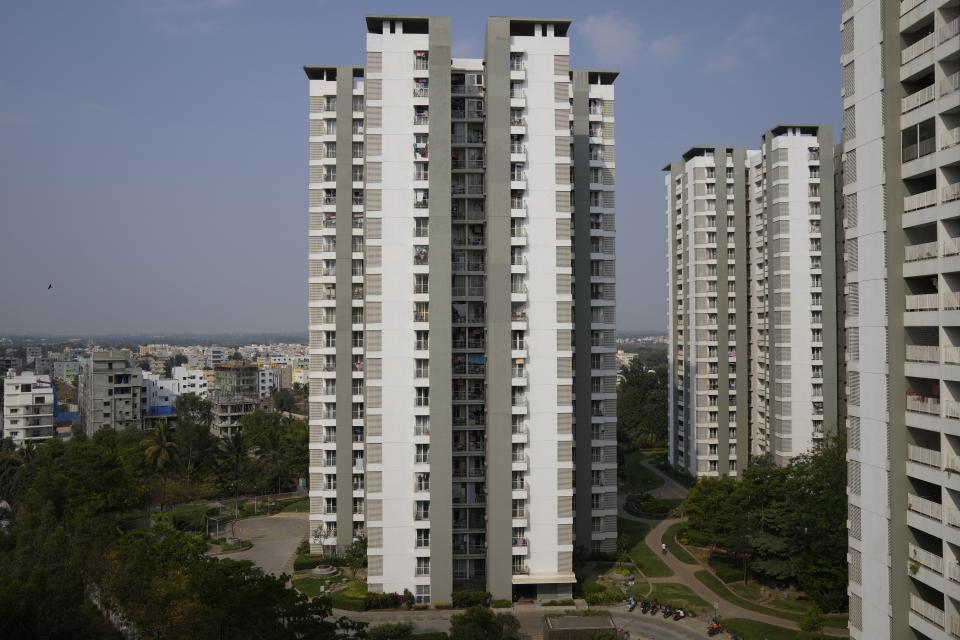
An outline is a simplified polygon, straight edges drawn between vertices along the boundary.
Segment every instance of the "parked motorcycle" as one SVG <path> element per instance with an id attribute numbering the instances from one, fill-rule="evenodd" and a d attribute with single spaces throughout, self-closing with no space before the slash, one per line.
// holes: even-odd
<path id="1" fill-rule="evenodd" d="M 651 615 L 655 615 L 659 609 L 659 605 L 655 602 L 651 605 L 650 612 Z"/>
<path id="2" fill-rule="evenodd" d="M 650 602 L 649 602 L 645 600 L 641 602 L 641 612 L 645 614 L 647 613 L 650 607 Z"/>
<path id="3" fill-rule="evenodd" d="M 632 612 L 636 607 L 637 606 L 637 602 L 635 598 L 631 596 L 627 601 L 627 606 L 628 612 Z"/>
<path id="4" fill-rule="evenodd" d="M 708 636 L 715 636 L 723 632 L 723 627 L 718 623 L 711 623 L 707 628 Z"/>
<path id="5" fill-rule="evenodd" d="M 678 621 L 686 617 L 684 610 L 680 609 L 676 609 L 673 613 L 673 620 Z"/>

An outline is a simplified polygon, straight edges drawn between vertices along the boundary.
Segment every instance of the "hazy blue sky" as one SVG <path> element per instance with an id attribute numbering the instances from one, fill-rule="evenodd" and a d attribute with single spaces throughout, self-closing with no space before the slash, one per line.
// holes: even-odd
<path id="1" fill-rule="evenodd" d="M 81 1 L 5 0 L 0 7 L 0 202 L 0 333 L 61 332 L 302 331 L 306 323 L 306 154 L 307 84 L 301 65 L 363 63 L 365 13 L 452 14 L 456 56 L 480 56 L 486 15 L 564 16 L 573 19 L 571 67 L 620 68 L 617 84 L 618 293 L 620 330 L 659 329 L 666 327 L 664 221 L 661 167 L 690 146 L 706 144 L 757 145 L 761 132 L 783 121 L 840 123 L 838 3 L 834 0 L 563 2 L 326 2 L 315 0 L 87 0 Z"/>

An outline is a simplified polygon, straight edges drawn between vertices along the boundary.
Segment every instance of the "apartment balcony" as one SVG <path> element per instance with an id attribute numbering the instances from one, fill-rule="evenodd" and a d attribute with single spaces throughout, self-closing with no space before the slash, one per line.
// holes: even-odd
<path id="1" fill-rule="evenodd" d="M 937 205 L 937 189 L 931 190 L 904 197 L 904 214 Z"/>
<path id="2" fill-rule="evenodd" d="M 940 84 L 940 96 L 943 97 L 953 93 L 960 89 L 960 72 L 956 72 L 949 75 L 942 80 Z"/>
<path id="3" fill-rule="evenodd" d="M 932 32 L 925 37 L 902 50 L 901 55 L 901 64 L 905 64 L 908 62 L 933 49 L 936 43 L 936 34 Z"/>
<path id="4" fill-rule="evenodd" d="M 908 547 L 908 551 L 910 559 L 924 566 L 938 574 L 943 575 L 943 558 L 909 542 Z"/>
<path id="5" fill-rule="evenodd" d="M 960 16 L 948 22 L 940 29 L 939 33 L 938 44 L 943 44 L 960 34 Z"/>
<path id="6" fill-rule="evenodd" d="M 908 411 L 933 415 L 940 415 L 940 400 L 937 398 L 914 395 L 908 395 L 906 399 L 906 410 Z"/>
<path id="7" fill-rule="evenodd" d="M 942 523 L 943 517 L 943 509 L 941 504 L 909 493 L 907 495 L 908 510 L 918 513 L 924 516 Z"/>
<path id="8" fill-rule="evenodd" d="M 919 596 L 915 594 L 910 594 L 910 610 L 929 621 L 940 628 L 944 628 L 944 611 L 929 603 Z"/>
<path id="9" fill-rule="evenodd" d="M 938 243 L 934 241 L 915 245 L 910 245 L 905 247 L 905 261 L 910 262 L 938 258 Z"/>
<path id="10" fill-rule="evenodd" d="M 529 567 L 525 565 L 519 566 L 514 565 L 512 568 L 512 575 L 529 575 L 530 571 Z"/>
<path id="11" fill-rule="evenodd" d="M 521 455 L 514 455 L 512 458 L 512 471 L 527 471 L 529 464 L 529 456 L 525 454 Z"/>
<path id="12" fill-rule="evenodd" d="M 947 203 L 960 199 L 960 183 L 956 183 L 954 184 L 948 184 L 941 188 L 941 203 Z"/>
<path id="13" fill-rule="evenodd" d="M 944 150 L 960 144 L 960 127 L 955 127 L 946 131 L 942 132 L 940 136 L 939 149 Z"/>
<path id="14" fill-rule="evenodd" d="M 905 311 L 909 312 L 924 311 L 935 311 L 939 309 L 939 294 L 935 293 L 925 294 L 907 295 L 905 303 Z"/>
<path id="15" fill-rule="evenodd" d="M 908 444 L 908 451 L 907 456 L 908 460 L 924 465 L 939 469 L 941 468 L 942 460 L 941 452 L 912 444 Z"/>
<path id="16" fill-rule="evenodd" d="M 526 556 L 529 552 L 527 539 L 522 537 L 515 537 L 512 541 L 512 556 Z"/>
<path id="17" fill-rule="evenodd" d="M 916 92 L 901 99 L 901 110 L 904 114 L 916 109 L 934 100 L 936 96 L 936 86 L 932 84 Z M 941 95 L 946 95 L 942 88 Z"/>
<path id="18" fill-rule="evenodd" d="M 935 345 L 906 345 L 906 351 L 905 355 L 908 362 L 934 363 L 940 363 L 941 359 L 941 351 L 939 346 Z"/>

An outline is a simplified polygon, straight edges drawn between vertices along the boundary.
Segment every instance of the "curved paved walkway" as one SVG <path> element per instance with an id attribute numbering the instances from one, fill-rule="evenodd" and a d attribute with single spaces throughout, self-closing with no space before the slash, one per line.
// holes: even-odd
<path id="1" fill-rule="evenodd" d="M 253 543 L 253 547 L 245 551 L 223 554 L 219 557 L 241 560 L 249 560 L 270 574 L 277 575 L 284 573 L 293 575 L 293 562 L 297 547 L 307 536 L 309 532 L 308 513 L 283 512 L 271 516 L 254 517 L 238 520 L 233 525 L 233 535 L 241 539 L 250 539 Z M 228 532 L 231 525 L 227 525 Z"/>
<path id="2" fill-rule="evenodd" d="M 691 589 L 695 594 L 713 605 L 719 615 L 725 618 L 742 618 L 762 622 L 795 630 L 799 629 L 798 624 L 786 619 L 745 609 L 721 598 L 696 578 L 695 573 L 704 570 L 714 572 L 705 564 L 692 565 L 681 562 L 671 553 L 663 554 L 661 549 L 663 535 L 669 527 L 678 521 L 667 519 L 659 521 L 640 518 L 630 515 L 623 510 L 623 496 L 620 496 L 619 516 L 626 519 L 648 523 L 652 526 L 645 539 L 645 544 L 658 555 L 673 572 L 674 576 L 658 578 L 646 578 L 650 583 L 667 582 L 679 582 Z M 670 497 L 683 498 L 687 496 L 688 490 L 648 462 L 643 460 L 644 465 L 665 480 L 665 484 L 660 489 Z M 846 629 L 825 628 L 823 633 L 828 635 L 843 636 L 848 635 Z M 665 495 L 657 497 L 669 497 Z"/>

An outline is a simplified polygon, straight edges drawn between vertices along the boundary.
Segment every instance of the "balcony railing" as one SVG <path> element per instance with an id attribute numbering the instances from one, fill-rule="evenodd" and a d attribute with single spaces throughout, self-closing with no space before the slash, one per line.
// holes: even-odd
<path id="1" fill-rule="evenodd" d="M 908 459 L 915 462 L 936 468 L 941 468 L 941 452 L 912 444 L 908 444 Z"/>
<path id="2" fill-rule="evenodd" d="M 943 575 L 943 558 L 921 548 L 909 542 L 908 546 L 909 556 L 911 560 L 915 561 L 939 574 Z"/>
<path id="3" fill-rule="evenodd" d="M 940 149 L 946 149 L 954 146 L 960 143 L 960 127 L 955 127 L 943 132 L 940 137 Z"/>
<path id="4" fill-rule="evenodd" d="M 960 199 L 960 183 L 956 183 L 954 184 L 948 184 L 941 188 L 941 202 L 945 203 Z"/>
<path id="5" fill-rule="evenodd" d="M 922 4 L 923 0 L 901 0 L 900 13 L 901 16 L 904 15 L 921 4 Z"/>
<path id="6" fill-rule="evenodd" d="M 911 494 L 907 494 L 908 509 L 925 516 L 938 521 L 942 521 L 943 514 L 942 505 L 933 501 Z"/>
<path id="7" fill-rule="evenodd" d="M 428 97 L 428 87 L 424 86 L 415 86 L 413 89 L 413 97 L 425 98 Z"/>
<path id="8" fill-rule="evenodd" d="M 920 396 L 916 395 L 912 395 L 906 397 L 906 409 L 909 411 L 924 413 L 936 415 L 940 415 L 940 402 L 938 398 Z"/>
<path id="9" fill-rule="evenodd" d="M 902 50 L 901 55 L 901 64 L 905 64 L 915 58 L 932 49 L 935 45 L 936 40 L 935 33 L 932 32 L 923 38 Z"/>
<path id="10" fill-rule="evenodd" d="M 937 191 L 935 189 L 904 197 L 904 212 L 906 213 L 937 205 Z"/>
<path id="11" fill-rule="evenodd" d="M 905 261 L 909 262 L 929 259 L 938 257 L 938 243 L 937 245 L 937 241 L 914 245 L 905 246 Z"/>
<path id="12" fill-rule="evenodd" d="M 940 96 L 946 96 L 960 89 L 960 72 L 956 72 L 946 77 L 941 81 L 940 90 Z"/>
<path id="13" fill-rule="evenodd" d="M 942 256 L 947 256 L 960 254 L 960 237 L 956 238 L 948 238 L 942 241 L 941 252 Z"/>
<path id="14" fill-rule="evenodd" d="M 914 612 L 933 623 L 941 628 L 944 628 L 944 611 L 929 603 L 919 596 L 915 594 L 910 594 L 910 609 Z"/>
<path id="15" fill-rule="evenodd" d="M 960 18 L 956 18 L 946 23 L 940 30 L 938 43 L 943 44 L 960 33 Z"/>
<path id="16" fill-rule="evenodd" d="M 932 84 L 918 91 L 903 98 L 901 102 L 902 113 L 906 113 L 915 109 L 934 100 L 936 95 L 935 86 Z M 941 95 L 947 95 L 943 91 L 943 87 L 941 87 Z"/>

